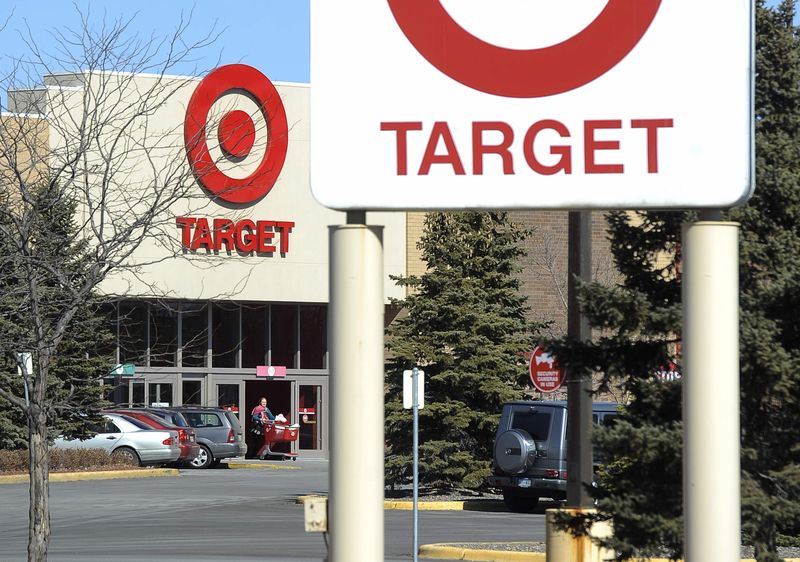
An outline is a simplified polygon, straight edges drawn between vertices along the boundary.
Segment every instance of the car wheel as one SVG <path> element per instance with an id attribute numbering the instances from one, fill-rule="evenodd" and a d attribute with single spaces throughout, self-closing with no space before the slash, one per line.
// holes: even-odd
<path id="1" fill-rule="evenodd" d="M 111 457 L 122 464 L 136 466 L 142 466 L 138 455 L 135 450 L 128 447 L 120 447 L 112 452 Z"/>
<path id="2" fill-rule="evenodd" d="M 534 510 L 538 503 L 539 498 L 535 496 L 532 497 L 520 496 L 508 491 L 503 491 L 503 499 L 506 506 L 510 511 L 517 513 L 529 513 Z"/>
<path id="3" fill-rule="evenodd" d="M 205 445 L 200 445 L 200 450 L 198 454 L 189 464 L 190 468 L 201 469 L 209 468 L 214 461 L 213 455 L 210 451 Z"/>

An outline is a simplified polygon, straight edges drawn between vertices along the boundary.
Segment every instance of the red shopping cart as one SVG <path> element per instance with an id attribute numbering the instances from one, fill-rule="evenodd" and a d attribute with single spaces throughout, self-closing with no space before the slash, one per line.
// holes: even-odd
<path id="1" fill-rule="evenodd" d="M 271 420 L 263 420 L 262 427 L 264 438 L 264 444 L 259 450 L 256 456 L 261 459 L 297 460 L 297 452 L 284 452 L 274 451 L 273 448 L 279 443 L 289 443 L 297 440 L 299 435 L 299 424 L 288 424 Z"/>

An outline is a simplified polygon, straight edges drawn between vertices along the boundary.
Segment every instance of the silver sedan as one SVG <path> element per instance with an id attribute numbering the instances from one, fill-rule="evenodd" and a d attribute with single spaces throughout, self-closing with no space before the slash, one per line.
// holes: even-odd
<path id="1" fill-rule="evenodd" d="M 97 428 L 94 436 L 84 440 L 75 439 L 55 438 L 53 448 L 83 448 L 102 449 L 108 451 L 111 455 L 130 460 L 134 463 L 142 465 L 155 465 L 175 462 L 180 456 L 179 436 L 177 431 L 167 430 L 155 430 L 145 424 L 127 416 L 116 414 L 104 414 L 102 424 Z"/>

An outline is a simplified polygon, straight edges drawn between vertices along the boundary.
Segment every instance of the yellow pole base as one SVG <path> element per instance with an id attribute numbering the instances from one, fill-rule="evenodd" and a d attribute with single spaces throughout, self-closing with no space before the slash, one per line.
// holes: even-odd
<path id="1" fill-rule="evenodd" d="M 593 542 L 592 538 L 604 538 L 612 536 L 613 532 L 610 524 L 606 522 L 594 523 L 589 536 L 575 537 L 567 531 L 561 531 L 556 528 L 555 521 L 557 513 L 567 513 L 572 515 L 596 513 L 595 509 L 565 508 L 563 509 L 547 509 L 546 514 L 546 562 L 600 562 L 614 558 L 615 554 L 612 550 L 601 548 Z"/>

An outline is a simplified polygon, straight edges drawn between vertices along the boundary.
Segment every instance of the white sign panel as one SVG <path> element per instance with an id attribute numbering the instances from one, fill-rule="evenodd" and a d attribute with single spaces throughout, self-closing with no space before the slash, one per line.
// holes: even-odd
<path id="1" fill-rule="evenodd" d="M 311 0 L 311 180 L 314 196 L 325 206 L 344 209 L 558 208 L 562 209 L 727 207 L 743 203 L 752 190 L 752 8 L 750 0 L 705 0 L 698 2 L 655 0 L 562 0 L 555 2 L 460 0 Z"/>
<path id="2" fill-rule="evenodd" d="M 413 383 L 412 370 L 403 370 L 403 405 L 404 409 L 409 409 L 413 408 Z M 419 370 L 417 377 L 417 401 L 419 410 L 424 408 L 424 371 Z"/>

